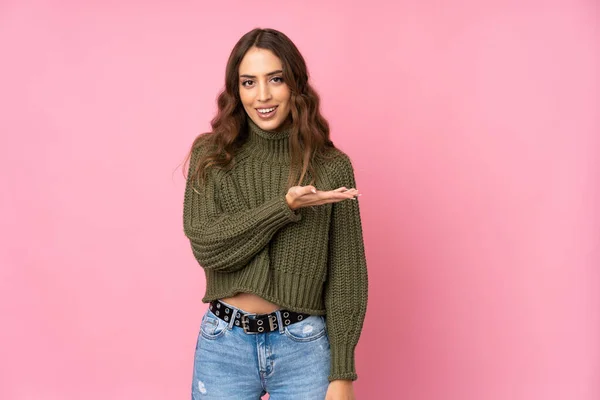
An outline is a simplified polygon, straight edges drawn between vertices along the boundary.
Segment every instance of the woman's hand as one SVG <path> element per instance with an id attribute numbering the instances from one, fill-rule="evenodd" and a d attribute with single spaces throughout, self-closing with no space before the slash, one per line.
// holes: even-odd
<path id="1" fill-rule="evenodd" d="M 352 382 L 351 380 L 333 380 L 329 384 L 325 400 L 355 400 Z"/>
<path id="2" fill-rule="evenodd" d="M 349 199 L 355 199 L 355 197 L 360 195 L 357 189 L 353 188 L 349 189 L 345 187 L 341 187 L 337 189 L 329 191 L 320 191 L 311 185 L 305 186 L 294 186 L 289 189 L 286 195 L 286 202 L 293 211 L 299 208 L 337 202 Z"/>

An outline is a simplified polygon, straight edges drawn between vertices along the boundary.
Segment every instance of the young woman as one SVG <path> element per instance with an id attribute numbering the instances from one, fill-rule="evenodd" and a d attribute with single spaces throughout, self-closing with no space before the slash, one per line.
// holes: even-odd
<path id="1" fill-rule="evenodd" d="M 195 352 L 192 399 L 216 399 L 255 400 L 269 392 L 271 400 L 306 399 L 354 399 L 352 382 L 357 379 L 354 354 L 366 312 L 368 287 L 362 230 L 353 169 L 349 157 L 334 146 L 329 136 L 329 125 L 319 111 L 319 97 L 308 81 L 307 67 L 301 53 L 286 35 L 273 29 L 254 29 L 243 36 L 233 48 L 226 67 L 225 88 L 218 98 L 218 113 L 211 123 L 212 131 L 198 136 L 191 147 L 184 203 L 184 231 L 190 241 L 193 254 L 205 272 L 206 291 L 202 301 L 210 304 L 202 319 Z"/>

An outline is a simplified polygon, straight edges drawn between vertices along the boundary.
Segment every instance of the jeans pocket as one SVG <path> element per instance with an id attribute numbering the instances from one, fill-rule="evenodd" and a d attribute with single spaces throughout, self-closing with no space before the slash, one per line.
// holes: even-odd
<path id="1" fill-rule="evenodd" d="M 209 309 L 208 309 L 203 317 L 201 325 L 201 333 L 203 337 L 212 340 L 216 339 L 222 336 L 227 332 L 229 323 L 218 317 Z"/>
<path id="2" fill-rule="evenodd" d="M 300 342 L 307 342 L 319 339 L 326 334 L 326 326 L 325 317 L 318 315 L 311 315 L 298 322 L 285 326 L 284 332 L 286 336 L 295 341 Z"/>

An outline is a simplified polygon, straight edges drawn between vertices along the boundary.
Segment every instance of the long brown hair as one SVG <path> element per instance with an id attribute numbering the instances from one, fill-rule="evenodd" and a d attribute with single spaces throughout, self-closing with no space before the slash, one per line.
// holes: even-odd
<path id="1" fill-rule="evenodd" d="M 232 50 L 226 66 L 225 87 L 217 98 L 218 112 L 211 122 L 212 131 L 206 134 L 200 134 L 194 141 L 183 165 L 185 165 L 204 136 L 211 142 L 213 150 L 208 152 L 197 162 L 190 178 L 200 181 L 206 177 L 206 172 L 209 167 L 220 167 L 225 168 L 233 166 L 235 151 L 245 140 L 248 134 L 247 115 L 239 96 L 239 66 L 247 51 L 253 47 L 270 50 L 281 60 L 283 67 L 283 79 L 291 91 L 290 106 L 291 123 L 290 144 L 291 164 L 287 188 L 301 183 L 308 172 L 311 179 L 309 184 L 314 184 L 316 173 L 313 162 L 315 158 L 322 157 L 327 158 L 327 150 L 336 148 L 330 138 L 329 124 L 320 112 L 320 97 L 308 82 L 309 76 L 304 58 L 291 40 L 283 33 L 273 29 L 264 29 L 256 28 L 242 36 Z"/>

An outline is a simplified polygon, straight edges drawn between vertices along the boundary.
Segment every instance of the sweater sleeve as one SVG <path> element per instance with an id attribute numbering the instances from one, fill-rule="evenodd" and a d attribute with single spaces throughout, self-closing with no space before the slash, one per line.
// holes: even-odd
<path id="1" fill-rule="evenodd" d="M 343 379 L 356 380 L 354 352 L 360 336 L 366 312 L 368 292 L 368 279 L 358 199 L 354 200 L 348 199 L 333 204 L 329 239 L 327 280 L 325 284 L 324 297 L 327 319 L 327 327 L 331 348 L 331 368 L 328 380 Z M 336 177 L 337 187 L 344 186 L 348 188 L 356 187 L 353 169 L 351 162 L 347 155 L 342 154 L 336 161 L 333 173 Z"/>
<path id="2" fill-rule="evenodd" d="M 195 149 L 191 157 L 185 191 L 183 217 L 185 235 L 189 238 L 193 254 L 203 269 L 224 272 L 234 272 L 244 268 L 255 255 L 268 244 L 275 232 L 287 224 L 301 219 L 301 214 L 294 211 L 289 207 L 283 194 L 270 199 L 257 207 L 233 213 L 224 212 L 219 203 L 218 186 L 213 172 L 207 174 L 208 178 L 199 185 L 189 179 L 199 157 L 200 150 Z"/>

